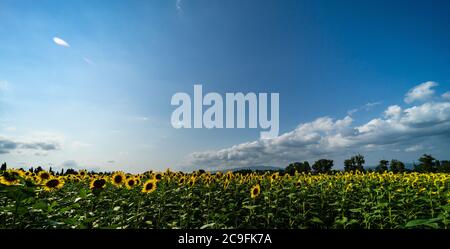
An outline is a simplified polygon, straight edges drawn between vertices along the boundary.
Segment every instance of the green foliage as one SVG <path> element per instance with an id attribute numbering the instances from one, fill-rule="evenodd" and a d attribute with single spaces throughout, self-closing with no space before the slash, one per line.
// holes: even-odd
<path id="1" fill-rule="evenodd" d="M 231 173 L 222 175 L 173 173 L 163 175 L 154 192 L 146 194 L 141 192 L 142 186 L 132 188 L 118 187 L 108 183 L 104 189 L 89 190 L 90 177 L 80 181 L 73 181 L 74 177 L 68 176 L 64 178 L 66 182 L 63 188 L 55 191 L 45 192 L 40 185 L 22 180 L 21 184 L 10 186 L 0 185 L 0 228 L 139 228 L 345 228 L 448 228 L 450 216 L 449 189 L 450 175 L 441 173 L 364 173 L 356 172 L 329 174 L 299 174 L 280 176 L 276 173 L 260 175 L 256 174 L 244 175 Z M 261 186 L 261 192 L 253 199 L 250 194 L 251 187 L 256 185 Z M 194 179 L 194 184 L 187 183 Z M 94 175 L 93 178 L 105 175 Z"/>
<path id="2" fill-rule="evenodd" d="M 363 166 L 365 162 L 364 156 L 360 155 L 362 154 L 358 154 L 354 156 L 353 155 L 350 159 L 346 159 L 344 162 L 344 170 L 347 172 L 361 171 L 362 172 L 364 171 L 364 167 Z"/>
<path id="3" fill-rule="evenodd" d="M 385 160 L 380 160 L 379 164 L 376 168 L 376 172 L 380 172 L 380 173 L 388 171 L 388 169 L 389 161 Z"/>
<path id="4" fill-rule="evenodd" d="M 393 159 L 392 161 L 391 159 L 390 167 L 390 171 L 391 171 L 395 173 L 405 172 L 406 170 L 404 163 L 400 161 Z"/>
<path id="5" fill-rule="evenodd" d="M 307 173 L 311 171 L 311 168 L 308 162 L 306 161 L 304 162 L 297 162 L 289 164 L 286 168 L 284 172 L 286 174 L 293 175 L 296 173 L 294 172 L 303 173 L 301 172 Z"/>
<path id="6" fill-rule="evenodd" d="M 415 171 L 424 173 L 427 172 L 435 172 L 437 169 L 436 165 L 438 161 L 435 158 L 428 154 L 424 154 L 420 159 L 419 157 L 419 164 L 415 166 Z"/>
<path id="7" fill-rule="evenodd" d="M 330 173 L 333 166 L 333 160 L 324 159 L 320 159 L 315 162 L 312 167 L 315 173 Z"/>

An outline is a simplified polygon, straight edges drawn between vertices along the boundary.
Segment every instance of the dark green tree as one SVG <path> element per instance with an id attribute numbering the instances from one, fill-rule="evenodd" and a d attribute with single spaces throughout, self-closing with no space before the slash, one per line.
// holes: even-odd
<path id="1" fill-rule="evenodd" d="M 1 171 L 5 171 L 7 169 L 7 165 L 5 161 L 1 166 L 0 169 Z"/>
<path id="2" fill-rule="evenodd" d="M 444 161 L 440 161 L 439 165 L 436 168 L 437 172 L 448 173 L 450 173 L 450 161 L 446 160 L 442 160 Z"/>
<path id="3" fill-rule="evenodd" d="M 290 164 L 285 168 L 284 172 L 285 174 L 294 175 L 296 171 L 297 172 L 301 173 L 303 172 L 307 173 L 311 171 L 311 166 L 310 168 L 309 162 L 305 161 L 303 163 L 301 162 L 295 162 Z"/>
<path id="4" fill-rule="evenodd" d="M 390 163 L 390 171 L 392 171 L 394 173 L 399 173 L 404 172 L 406 171 L 405 164 L 402 162 L 398 160 L 394 159 L 392 159 Z"/>
<path id="5" fill-rule="evenodd" d="M 430 155 L 426 154 L 424 154 L 419 160 L 420 164 L 416 165 L 415 170 L 418 172 L 424 172 L 422 173 L 429 172 L 435 172 L 436 170 L 436 159 Z"/>
<path id="6" fill-rule="evenodd" d="M 375 171 L 378 172 L 384 172 L 388 171 L 388 169 L 389 161 L 385 160 L 380 160 L 379 164 L 376 168 Z"/>
<path id="7" fill-rule="evenodd" d="M 362 154 L 358 154 L 348 159 L 347 158 L 344 162 L 344 170 L 347 171 L 364 171 L 364 167 L 363 166 L 365 162 L 364 156 L 360 155 Z"/>
<path id="8" fill-rule="evenodd" d="M 312 164 L 312 169 L 313 169 L 315 173 L 330 173 L 333 166 L 333 160 L 324 159 L 320 159 L 320 160 L 315 161 L 313 165 Z"/>

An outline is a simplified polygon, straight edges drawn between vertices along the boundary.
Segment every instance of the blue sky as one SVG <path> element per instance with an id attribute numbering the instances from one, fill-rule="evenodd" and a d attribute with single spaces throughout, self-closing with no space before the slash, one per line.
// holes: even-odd
<path id="1" fill-rule="evenodd" d="M 446 1 L 324 1 L 64 1 L 11 1 L 1 0 L 0 9 L 0 160 L 17 167 L 44 165 L 56 167 L 83 167 L 108 170 L 123 169 L 134 173 L 146 170 L 208 168 L 254 165 L 286 165 L 289 161 L 313 160 L 323 157 L 334 159 L 337 168 L 342 167 L 343 159 L 355 153 L 366 154 L 368 164 L 374 165 L 378 160 L 396 158 L 410 163 L 426 151 L 440 158 L 450 159 L 447 145 L 450 140 L 450 106 L 447 93 L 450 89 L 450 3 Z M 204 92 L 280 92 L 280 137 L 270 141 L 258 141 L 260 129 L 173 129 L 169 118 L 174 108 L 170 103 L 171 96 L 177 92 L 192 93 L 194 84 L 202 84 Z M 69 43 L 69 47 L 61 46 L 52 41 L 55 36 Z"/>

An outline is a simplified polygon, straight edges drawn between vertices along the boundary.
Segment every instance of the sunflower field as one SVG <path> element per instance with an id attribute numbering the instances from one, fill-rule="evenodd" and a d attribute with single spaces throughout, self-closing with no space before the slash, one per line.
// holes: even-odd
<path id="1" fill-rule="evenodd" d="M 83 170 L 73 174 L 58 176 L 46 171 L 36 173 L 22 170 L 9 169 L 0 172 L 0 228 L 42 229 L 57 228 L 100 228 L 115 229 L 138 228 L 163 229 L 188 228 L 200 229 L 207 228 L 290 228 L 294 229 L 323 228 L 339 229 L 362 228 L 366 229 L 385 228 L 448 228 L 450 217 L 450 196 L 449 185 L 450 175 L 443 173 L 365 173 L 357 172 L 329 174 L 309 174 L 281 175 L 277 173 L 256 174 L 220 173 L 215 174 L 199 172 L 190 173 L 172 172 L 168 170 L 164 172 L 149 172 L 134 175 L 121 172 L 106 174 L 89 173 Z"/>

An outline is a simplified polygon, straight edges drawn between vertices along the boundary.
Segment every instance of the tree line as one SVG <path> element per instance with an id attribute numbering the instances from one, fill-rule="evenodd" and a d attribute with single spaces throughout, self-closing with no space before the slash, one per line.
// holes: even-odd
<path id="1" fill-rule="evenodd" d="M 417 172 L 424 173 L 435 172 L 450 173 L 450 160 L 443 160 L 439 161 L 429 154 L 425 154 L 418 159 L 419 164 L 413 163 L 413 169 L 406 168 L 405 164 L 399 160 L 393 159 L 391 161 L 385 160 L 380 160 L 379 164 L 374 168 L 364 169 L 365 160 L 362 154 L 357 154 L 348 159 L 344 160 L 344 171 L 347 172 L 355 171 L 368 172 L 391 172 L 395 173 L 410 172 Z M 334 173 L 339 171 L 332 169 L 334 165 L 333 160 L 325 159 L 319 159 L 310 166 L 309 161 L 291 163 L 284 169 L 283 173 L 294 175 L 295 172 L 302 173 Z"/>
<path id="2" fill-rule="evenodd" d="M 379 161 L 378 165 L 374 168 L 369 168 L 367 169 L 364 167 L 365 159 L 363 155 L 357 154 L 348 159 L 344 160 L 344 171 L 347 172 L 357 171 L 364 172 L 390 172 L 397 173 L 408 172 L 431 173 L 431 172 L 450 173 L 450 160 L 438 160 L 431 155 L 425 154 L 418 159 L 418 163 L 413 163 L 413 169 L 406 168 L 405 164 L 399 160 L 393 159 L 390 161 L 384 159 Z M 282 169 L 278 171 L 270 170 L 256 170 L 257 173 L 262 173 L 270 171 L 293 175 L 297 172 L 300 173 L 312 173 L 319 174 L 317 173 L 330 174 L 340 172 L 340 170 L 333 169 L 334 161 L 327 159 L 319 159 L 310 165 L 308 161 L 290 163 L 284 170 Z M 73 169 L 62 170 L 54 172 L 50 167 L 49 172 L 56 175 L 60 175 L 77 174 L 77 171 Z M 251 170 L 246 169 L 237 171 L 237 173 L 248 174 L 254 172 Z M 36 173 L 43 170 L 40 166 L 36 168 L 30 168 L 29 171 Z M 3 163 L 0 167 L 0 171 L 3 171 L 7 169 L 7 164 Z M 203 173 L 206 171 L 200 169 L 198 172 Z M 91 173 L 95 173 L 92 170 Z"/>

